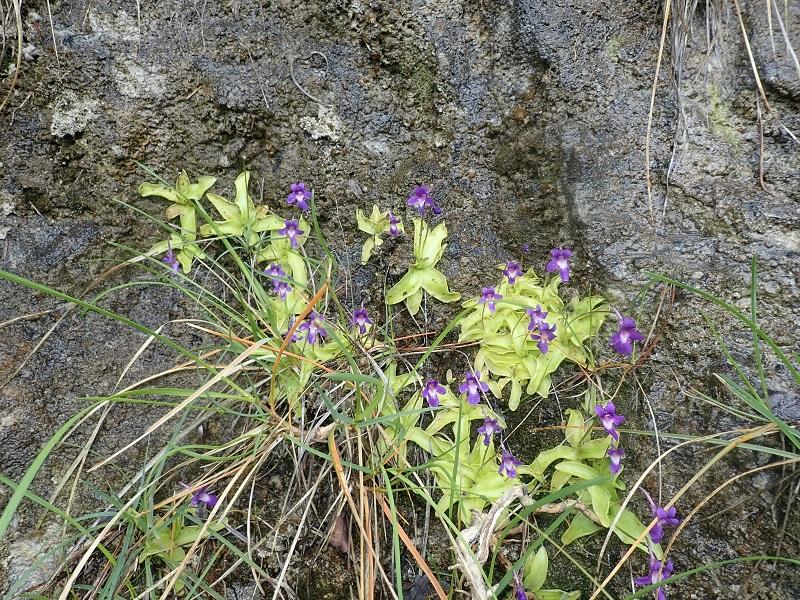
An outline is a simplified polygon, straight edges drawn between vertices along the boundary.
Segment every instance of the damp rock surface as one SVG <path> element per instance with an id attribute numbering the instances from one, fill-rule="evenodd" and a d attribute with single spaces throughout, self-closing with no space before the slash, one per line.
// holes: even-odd
<path id="1" fill-rule="evenodd" d="M 226 190 L 244 167 L 252 171 L 254 197 L 279 207 L 291 182 L 301 179 L 313 185 L 327 235 L 344 266 L 355 270 L 348 293 L 360 301 L 381 272 L 399 278 L 407 258 L 399 244 L 386 243 L 369 266 L 359 269 L 354 209 L 377 203 L 403 215 L 406 195 L 415 184 L 429 184 L 443 209 L 451 239 L 441 267 L 465 298 L 498 277 L 495 267 L 530 244 L 527 263 L 542 271 L 549 248 L 567 244 L 575 252 L 575 287 L 598 290 L 649 329 L 659 300 L 655 291 L 637 301 L 648 271 L 663 272 L 721 295 L 738 307 L 748 309 L 751 258 L 758 261 L 761 324 L 783 348 L 797 352 L 800 321 L 800 152 L 790 133 L 800 135 L 799 75 L 774 18 L 773 33 L 759 3 L 741 2 L 770 106 L 758 96 L 736 13 L 705 15 L 700 7 L 677 28 L 694 34 L 667 38 L 651 115 L 649 111 L 663 18 L 658 3 L 581 0 L 255 2 L 184 2 L 136 3 L 67 0 L 54 4 L 52 25 L 23 2 L 25 43 L 35 47 L 0 118 L 0 267 L 82 298 L 129 279 L 124 271 L 98 284 L 97 276 L 126 253 L 112 243 L 145 248 L 160 236 L 158 229 L 115 200 L 161 215 L 165 205 L 136 196 L 137 184 L 148 178 L 139 162 L 171 181 L 180 170 L 216 176 Z M 147 337 L 26 288 L 1 281 L 0 322 L 30 315 L 4 327 L 0 353 L 0 463 L 4 474 L 18 481 L 46 440 L 83 405 L 81 398 L 110 392 Z M 637 388 L 626 387 L 619 401 L 634 426 L 699 435 L 741 425 L 689 392 L 724 393 L 713 374 L 731 372 L 708 327 L 710 318 L 739 361 L 753 363 L 748 331 L 706 301 L 679 291 Z M 798 502 L 784 521 L 787 498 L 778 472 L 768 471 L 759 480 L 738 479 L 714 499 L 675 545 L 676 572 L 717 560 L 777 551 L 798 556 Z M 777 576 L 775 566 L 747 564 L 673 586 L 675 597 L 724 598 L 746 592 L 779 600 L 798 597 L 797 578 Z M 25 574 L 34 548 L 52 551 L 51 529 L 32 531 L 40 513 L 28 506 L 17 515 L 9 538 L 0 542 L 0 591 Z M 106 299 L 105 306 L 154 328 L 191 314 L 192 308 L 159 287 L 122 289 Z M 93 450 L 100 458 L 134 439 L 161 414 L 156 409 L 116 407 L 94 441 Z M 289 573 L 312 597 L 348 598 L 353 581 L 342 558 L 326 549 L 313 573 Z M 680 507 L 685 512 L 728 478 L 755 466 L 759 456 L 737 451 L 691 490 Z M 670 498 L 708 459 L 708 449 L 689 447 L 663 465 L 664 496 Z M 41 470 L 32 489 L 45 496 L 60 479 L 89 433 L 83 430 Z M 777 413 L 797 420 L 799 395 L 785 371 L 767 356 Z M 141 356 L 127 382 L 177 362 L 177 355 L 154 345 Z M 628 449 L 627 483 L 657 457 L 650 437 Z M 542 442 L 523 428 L 518 434 L 519 454 L 530 461 Z M 800 16 L 792 2 L 780 21 L 792 39 L 800 40 Z M 431 305 L 429 319 L 433 327 L 446 324 L 451 308 Z M 94 482 L 117 489 L 125 480 L 110 470 Z M 576 558 L 594 566 L 593 549 L 576 545 Z M 586 585 L 584 578 L 567 574 L 552 586 Z M 77 500 L 87 512 L 97 506 L 97 498 L 88 493 Z M 145 458 L 133 451 L 128 462 L 136 470 Z M 547 408 L 551 424 L 559 419 L 558 409 Z M 52 559 L 37 566 L 43 577 Z M 554 572 L 572 572 L 567 561 Z M 645 169 L 648 143 L 650 190 Z M 10 492 L 0 487 L 0 506 Z"/>

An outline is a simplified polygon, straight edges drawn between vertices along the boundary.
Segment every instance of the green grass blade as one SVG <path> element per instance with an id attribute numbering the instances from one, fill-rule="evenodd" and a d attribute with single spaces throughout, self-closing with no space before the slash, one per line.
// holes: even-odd
<path id="1" fill-rule="evenodd" d="M 796 383 L 800 386 L 800 370 L 769 335 L 765 332 L 745 314 L 741 310 L 718 297 L 700 288 L 695 287 L 664 275 L 651 272 L 644 272 L 647 276 L 654 280 L 669 284 L 694 293 L 715 304 L 746 325 L 762 341 L 769 346 L 791 374 Z"/>
<path id="2" fill-rule="evenodd" d="M 754 357 L 761 387 L 761 391 L 764 401 L 768 403 L 769 396 L 766 382 L 766 378 L 760 344 L 758 337 L 754 332 L 753 337 L 753 347 Z M 757 257 L 753 255 L 751 263 L 751 281 L 750 285 L 751 301 L 751 310 L 750 317 L 753 323 L 757 325 Z"/>
<path id="3" fill-rule="evenodd" d="M 395 581 L 396 591 L 400 600 L 404 599 L 402 580 L 403 576 L 402 569 L 402 560 L 399 535 L 398 531 L 399 523 L 394 495 L 390 478 L 385 468 L 381 468 L 381 471 L 385 485 L 388 502 L 392 517 L 392 543 L 393 561 L 395 576 Z"/>
<path id="4" fill-rule="evenodd" d="M 0 517 L 0 539 L 3 538 L 20 503 L 26 496 L 29 487 L 51 453 L 61 440 L 76 423 L 96 409 L 99 405 L 93 405 L 83 409 L 67 420 L 45 444 L 21 478 Z"/>

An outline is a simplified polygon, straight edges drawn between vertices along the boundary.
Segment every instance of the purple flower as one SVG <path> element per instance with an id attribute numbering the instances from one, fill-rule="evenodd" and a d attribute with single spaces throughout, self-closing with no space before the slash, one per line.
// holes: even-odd
<path id="1" fill-rule="evenodd" d="M 523 275 L 523 271 L 521 267 L 520 263 L 513 261 L 509 261 L 506 265 L 505 269 L 503 270 L 503 274 L 507 277 L 509 284 L 513 285 L 517 278 Z"/>
<path id="2" fill-rule="evenodd" d="M 659 521 L 662 526 L 667 526 L 671 527 L 676 526 L 680 524 L 680 520 L 677 516 L 677 512 L 674 506 L 667 509 L 660 507 L 657 508 L 656 513 L 657 518 L 658 516 Z"/>
<path id="3" fill-rule="evenodd" d="M 439 406 L 439 395 L 446 393 L 446 388 L 443 386 L 435 379 L 431 379 L 427 381 L 422 393 L 423 398 L 425 398 L 431 407 L 435 407 Z"/>
<path id="4" fill-rule="evenodd" d="M 490 312 L 494 312 L 496 309 L 495 302 L 503 298 L 503 296 L 497 293 L 494 287 L 483 287 L 481 297 L 479 303 L 483 304 L 486 303 Z"/>
<path id="5" fill-rule="evenodd" d="M 474 372 L 468 372 L 465 376 L 465 381 L 459 388 L 459 393 L 467 393 L 467 400 L 469 404 L 475 405 L 479 403 L 481 399 L 480 392 L 487 392 L 489 389 L 488 385 L 484 382 L 480 381 L 481 373 L 476 371 Z"/>
<path id="6" fill-rule="evenodd" d="M 676 526 L 680 524 L 680 520 L 677 516 L 677 511 L 674 506 L 666 509 L 657 505 L 653 500 L 649 493 L 642 489 L 649 503 L 652 517 L 655 517 L 657 520 L 656 524 L 652 527 L 649 533 L 651 540 L 656 544 L 660 543 L 663 538 L 664 528 Z"/>
<path id="7" fill-rule="evenodd" d="M 294 325 L 296 320 L 295 316 L 291 316 L 289 320 L 288 327 L 284 337 L 288 336 Z M 298 341 L 298 334 L 296 329 L 292 334 L 290 342 L 294 342 Z"/>
<path id="8" fill-rule="evenodd" d="M 538 329 L 530 333 L 531 338 L 535 341 L 538 341 L 537 346 L 543 355 L 547 353 L 549 349 L 549 344 L 556 336 L 555 332 L 556 330 L 556 325 L 549 325 L 545 322 L 541 322 Z"/>
<path id="9" fill-rule="evenodd" d="M 433 202 L 432 198 L 430 196 L 430 191 L 428 187 L 424 186 L 416 186 L 407 200 L 407 205 L 417 209 L 421 216 L 425 211 L 428 205 Z"/>
<path id="10" fill-rule="evenodd" d="M 521 247 L 522 252 L 525 253 L 529 253 L 530 251 L 530 244 L 528 243 L 523 243 Z"/>
<path id="11" fill-rule="evenodd" d="M 527 600 L 528 598 L 527 594 L 524 588 L 524 584 L 522 579 L 518 571 L 514 571 L 514 590 L 517 600 Z"/>
<path id="12" fill-rule="evenodd" d="M 396 237 L 400 235 L 400 230 L 399 232 L 398 224 L 402 224 L 402 220 L 394 215 L 390 211 L 389 216 L 389 222 L 390 226 L 389 228 L 389 232 L 392 237 Z"/>
<path id="13" fill-rule="evenodd" d="M 306 340 L 311 344 L 316 344 L 318 337 L 321 344 L 328 334 L 324 326 L 324 319 L 320 314 L 312 310 L 308 317 L 308 319 L 299 326 L 299 330 L 306 331 Z"/>
<path id="14" fill-rule="evenodd" d="M 417 209 L 421 216 L 424 215 L 427 208 L 431 208 L 434 215 L 439 215 L 443 210 L 436 205 L 434 200 L 430 193 L 430 189 L 426 186 L 416 186 L 407 200 L 407 205 Z"/>
<path id="15" fill-rule="evenodd" d="M 352 324 L 358 328 L 360 334 L 367 334 L 367 325 L 372 325 L 373 321 L 369 318 L 367 310 L 362 306 L 362 307 L 354 310 L 352 320 Z"/>
<path id="16" fill-rule="evenodd" d="M 295 205 L 306 213 L 310 210 L 308 203 L 312 196 L 311 192 L 305 189 L 305 182 L 297 182 L 292 184 L 291 185 L 291 191 L 286 200 L 289 205 L 297 204 Z"/>
<path id="17" fill-rule="evenodd" d="M 179 270 L 179 263 L 173 250 L 170 243 L 168 241 L 168 249 L 163 259 L 163 261 L 173 272 L 177 274 Z"/>
<path id="18" fill-rule="evenodd" d="M 209 509 L 214 507 L 218 501 L 218 497 L 215 495 L 207 492 L 205 487 L 202 487 L 192 493 L 190 505 L 193 507 L 201 506 Z"/>
<path id="19" fill-rule="evenodd" d="M 299 221 L 289 219 L 285 221 L 285 225 L 283 229 L 278 230 L 278 234 L 288 237 L 291 243 L 292 248 L 297 248 L 297 237 L 306 233 L 299 228 Z"/>
<path id="20" fill-rule="evenodd" d="M 544 323 L 548 313 L 543 311 L 541 305 L 537 305 L 536 309 L 526 309 L 527 314 L 530 318 L 530 322 L 528 326 L 528 331 L 533 331 L 538 328 Z"/>
<path id="21" fill-rule="evenodd" d="M 617 415 L 615 406 L 612 402 L 608 402 L 605 406 L 595 405 L 594 410 L 604 429 L 615 441 L 619 440 L 619 434 L 615 429 L 625 421 L 625 417 L 621 415 Z"/>
<path id="22" fill-rule="evenodd" d="M 276 277 L 282 278 L 286 278 L 286 273 L 278 263 L 271 263 L 267 269 L 265 270 L 265 274 L 272 279 Z"/>
<path id="23" fill-rule="evenodd" d="M 652 554 L 649 560 L 649 572 L 647 575 L 635 578 L 634 581 L 637 586 L 646 586 L 658 583 L 670 577 L 673 571 L 673 565 L 671 560 L 667 560 L 663 567 L 661 561 L 657 560 Z M 657 600 L 666 600 L 666 595 L 662 587 L 658 587 L 656 596 Z"/>
<path id="24" fill-rule="evenodd" d="M 513 478 L 517 476 L 516 467 L 523 463 L 515 457 L 512 453 L 503 448 L 498 473 L 502 474 L 505 473 L 509 478 Z"/>
<path id="25" fill-rule="evenodd" d="M 291 285 L 284 281 L 279 281 L 275 280 L 273 283 L 273 292 L 277 294 L 282 300 L 286 300 L 287 296 L 292 290 Z"/>
<path id="26" fill-rule="evenodd" d="M 608 448 L 607 453 L 610 459 L 610 471 L 612 475 L 616 475 L 620 472 L 621 468 L 621 459 L 625 456 L 625 452 L 624 448 L 617 446 L 612 446 Z"/>
<path id="27" fill-rule="evenodd" d="M 292 287 L 285 281 L 280 280 L 277 278 L 286 278 L 286 274 L 280 265 L 276 263 L 272 263 L 265 271 L 265 274 L 272 280 L 273 290 L 281 299 L 286 300 L 287 294 L 292 291 Z"/>
<path id="28" fill-rule="evenodd" d="M 484 424 L 476 430 L 478 433 L 484 436 L 484 440 L 483 441 L 484 445 L 488 446 L 491 438 L 494 433 L 500 433 L 502 429 L 497 420 L 492 419 L 489 417 L 485 417 Z"/>
<path id="29" fill-rule="evenodd" d="M 637 341 L 642 342 L 645 338 L 636 328 L 636 324 L 633 318 L 625 317 L 621 317 L 619 323 L 619 330 L 611 336 L 609 342 L 615 351 L 624 356 L 628 356 L 632 354 L 633 342 Z"/>
<path id="30" fill-rule="evenodd" d="M 569 260 L 572 255 L 570 248 L 553 248 L 551 251 L 551 258 L 546 267 L 546 271 L 549 273 L 557 271 L 559 272 L 562 283 L 568 283 L 570 275 L 570 267 Z"/>

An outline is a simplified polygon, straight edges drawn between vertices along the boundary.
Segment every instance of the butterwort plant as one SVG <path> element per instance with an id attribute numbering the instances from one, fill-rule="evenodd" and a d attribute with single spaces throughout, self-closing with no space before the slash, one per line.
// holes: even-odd
<path id="1" fill-rule="evenodd" d="M 503 276 L 496 285 L 484 285 L 480 297 L 464 302 L 464 307 L 471 310 L 459 323 L 461 330 L 459 342 L 477 342 L 478 348 L 474 362 L 474 370 L 487 373 L 486 382 L 495 398 L 502 397 L 506 388 L 510 387 L 509 408 L 514 411 L 520 404 L 523 392 L 548 397 L 551 385 L 551 375 L 565 360 L 587 367 L 591 359 L 585 344 L 597 335 L 609 312 L 609 308 L 602 297 L 593 295 L 582 298 L 575 296 L 567 303 L 560 297 L 559 288 L 563 278 L 556 277 L 542 283 L 532 269 L 525 270 L 521 263 L 511 261 L 499 266 Z M 554 249 L 561 261 L 563 249 Z M 564 273 L 568 274 L 569 266 L 567 262 Z"/>
<path id="2" fill-rule="evenodd" d="M 600 422 L 603 428 L 615 441 L 619 441 L 619 434 L 617 429 L 625 420 L 625 416 L 617 414 L 615 406 L 613 402 L 609 402 L 604 405 L 595 405 L 595 411 L 596 415 Z"/>
<path id="3" fill-rule="evenodd" d="M 552 375 L 565 361 L 592 370 L 593 359 L 588 347 L 610 312 L 604 299 L 596 295 L 580 296 L 573 287 L 567 300 L 561 287 L 571 279 L 572 250 L 558 246 L 532 266 L 528 252 L 518 260 L 506 260 L 493 275 L 476 281 L 476 296 L 464 301 L 464 315 L 458 323 L 459 341 L 476 346 L 475 357 L 465 361 L 459 377 L 419 376 L 432 365 L 402 366 L 390 335 L 385 342 L 390 352 L 372 355 L 380 362 L 380 378 L 358 372 L 359 392 L 369 402 L 352 407 L 352 418 L 383 428 L 374 445 L 381 461 L 403 469 L 424 452 L 435 486 L 430 492 L 439 514 L 449 513 L 454 522 L 468 524 L 514 487 L 526 486 L 526 495 L 553 493 L 572 484 L 603 481 L 580 489 L 574 496 L 594 516 L 590 520 L 581 511 L 572 515 L 561 542 L 567 544 L 616 523 L 613 533 L 630 545 L 645 531 L 635 514 L 621 508 L 620 498 L 623 450 L 618 429 L 624 419 L 611 402 L 567 410 L 564 442 L 542 452 L 528 465 L 524 451 L 507 432 L 502 409 L 516 410 L 525 395 L 549 396 Z M 220 258 L 232 250 L 241 252 L 253 275 L 246 293 L 259 299 L 260 309 L 246 325 L 247 335 L 270 342 L 252 350 L 249 358 L 277 379 L 270 401 L 301 410 L 309 391 L 324 385 L 319 365 L 344 365 L 343 352 L 373 352 L 379 345 L 368 335 L 380 318 L 363 305 L 347 310 L 328 297 L 312 299 L 312 291 L 322 288 L 313 278 L 334 266 L 309 256 L 306 241 L 317 232 L 310 184 L 294 182 L 277 212 L 254 203 L 248 192 L 249 172 L 238 176 L 231 200 L 210 191 L 214 178 L 201 178 L 194 184 L 182 173 L 174 187 L 152 185 L 142 191 L 171 201 L 170 218 L 180 217 L 180 224 L 158 248 L 164 255 L 162 269 L 190 271 L 192 261 L 206 256 L 220 239 L 234 239 Z M 434 225 L 425 219 L 443 214 L 429 187 L 422 185 L 413 189 L 405 203 L 414 211 L 413 260 L 404 275 L 385 293 L 387 305 L 403 304 L 412 316 L 419 312 L 425 293 L 446 304 L 460 299 L 438 267 L 447 246 L 448 231 L 444 221 Z M 365 264 L 388 237 L 405 243 L 403 219 L 374 203 L 369 214 L 357 210 L 358 229 L 367 235 L 360 257 Z M 547 552 L 542 545 L 514 575 L 514 599 L 576 596 L 542 588 L 547 572 Z M 650 504 L 657 522 L 647 543 L 638 546 L 656 561 L 664 560 L 659 544 L 665 529 L 675 525 L 675 510 Z M 643 340 L 632 319 L 619 315 L 619 329 L 608 342 L 625 357 Z M 217 496 L 201 487 L 193 493 L 186 513 L 201 516 L 220 502 Z M 169 561 L 179 557 L 181 545 L 164 536 L 150 545 L 152 552 L 170 552 Z M 405 451 L 413 445 L 418 449 L 412 456 Z M 201 202 L 205 198 L 211 207 L 207 212 Z M 198 228 L 198 214 L 207 222 Z M 277 362 L 276 348 L 285 350 Z"/>
<path id="4" fill-rule="evenodd" d="M 547 551 L 544 545 L 540 545 L 536 551 L 530 553 L 521 570 L 517 570 L 513 574 L 512 593 L 508 600 L 577 600 L 581 596 L 580 592 L 567 592 L 556 589 L 542 589 L 546 581 L 549 569 L 549 560 Z"/>
<path id="5" fill-rule="evenodd" d="M 503 298 L 503 296 L 497 292 L 494 287 L 484 287 L 481 294 L 479 301 L 480 304 L 484 304 L 490 312 L 495 312 L 496 308 L 496 304 L 495 303 Z"/>
<path id="6" fill-rule="evenodd" d="M 435 407 L 439 406 L 439 396 L 446 393 L 446 388 L 435 379 L 431 379 L 426 382 L 422 395 L 431 407 Z"/>
<path id="7" fill-rule="evenodd" d="M 569 282 L 571 273 L 571 269 L 570 260 L 572 256 L 572 251 L 568 248 L 559 247 L 561 248 L 553 248 L 551 251 L 551 258 L 546 267 L 547 274 L 548 273 L 558 272 L 560 278 L 563 283 Z"/>
<path id="8" fill-rule="evenodd" d="M 673 565 L 671 560 L 663 562 L 653 555 L 651 555 L 649 561 L 649 570 L 647 574 L 634 579 L 634 583 L 638 586 L 647 586 L 653 584 L 657 584 L 671 576 L 673 571 Z M 663 586 L 657 586 L 655 593 L 656 600 L 666 600 L 667 596 Z"/>
<path id="9" fill-rule="evenodd" d="M 420 218 L 413 218 L 414 231 L 413 250 L 415 259 L 401 279 L 389 289 L 386 295 L 387 304 L 392 305 L 404 302 L 409 314 L 414 315 L 419 312 L 424 293 L 426 292 L 441 302 L 450 303 L 460 299 L 460 293 L 450 291 L 446 276 L 435 267 L 441 259 L 447 246 L 444 242 L 448 234 L 445 222 L 440 223 L 431 229 L 425 221 Z"/>
<path id="10" fill-rule="evenodd" d="M 497 420 L 487 416 L 484 419 L 484 423 L 477 430 L 478 433 L 483 436 L 483 442 L 485 446 L 489 446 L 491 440 L 493 435 L 501 433 L 503 429 L 500 425 Z"/>
<path id="11" fill-rule="evenodd" d="M 417 210 L 421 218 L 425 214 L 429 208 L 434 215 L 441 215 L 442 209 L 436 205 L 435 201 L 431 193 L 431 189 L 423 184 L 413 189 L 407 200 L 407 205 Z"/>
<path id="12" fill-rule="evenodd" d="M 234 181 L 235 195 L 231 201 L 222 196 L 209 191 L 206 196 L 221 218 L 202 225 L 200 231 L 204 236 L 240 237 L 251 247 L 257 246 L 262 238 L 261 234 L 268 231 L 276 222 L 277 217 L 271 213 L 266 206 L 256 206 L 248 191 L 251 174 L 247 171 L 243 171 Z"/>
<path id="13" fill-rule="evenodd" d="M 647 499 L 651 512 L 651 516 L 657 521 L 650 530 L 649 534 L 652 541 L 657 544 L 661 542 L 663 537 L 665 528 L 675 527 L 680 524 L 680 520 L 677 516 L 677 510 L 674 506 L 667 508 L 662 507 L 657 504 L 646 490 L 641 490 Z"/>
<path id="14" fill-rule="evenodd" d="M 459 393 L 466 394 L 468 403 L 474 405 L 480 403 L 481 399 L 481 394 L 490 391 L 487 383 L 481 381 L 481 376 L 480 372 L 469 371 L 465 376 L 465 381 L 459 386 Z"/>
<path id="15" fill-rule="evenodd" d="M 374 321 L 370 318 L 367 310 L 366 310 L 363 305 L 359 308 L 354 310 L 351 322 L 361 335 L 365 335 L 368 331 L 368 327 L 374 324 Z"/>
<path id="16" fill-rule="evenodd" d="M 312 194 L 310 190 L 307 190 L 305 182 L 299 181 L 301 182 L 292 183 L 290 187 L 290 192 L 285 200 L 289 206 L 293 205 L 305 212 L 310 212 L 310 207 L 309 202 L 312 198 Z"/>
<path id="17" fill-rule="evenodd" d="M 578 483 L 615 475 L 613 438 L 605 433 L 597 437 L 591 419 L 579 409 L 568 409 L 565 431 L 565 443 L 539 453 L 533 463 L 520 467 L 519 474 L 530 475 L 543 484 L 549 483 L 549 491 L 556 491 L 572 483 Z M 645 531 L 646 527 L 631 510 L 621 508 L 618 491 L 625 488 L 616 476 L 604 483 L 593 485 L 576 493 L 577 499 L 594 512 L 594 521 L 581 514 L 575 515 L 561 538 L 562 544 L 567 545 L 580 538 L 594 534 L 617 520 L 613 533 L 626 544 L 633 544 Z M 638 548 L 645 553 L 653 552 L 661 556 L 660 545 L 640 543 Z"/>
<path id="18" fill-rule="evenodd" d="M 404 231 L 402 220 L 396 217 L 389 210 L 383 211 L 375 204 L 373 204 L 372 211 L 368 218 L 361 209 L 357 209 L 356 214 L 358 229 L 363 232 L 369 235 L 362 248 L 361 259 L 361 264 L 366 264 L 369 260 L 375 248 L 380 247 L 384 243 L 382 235 L 388 233 L 393 237 L 399 236 Z"/>
<path id="19" fill-rule="evenodd" d="M 466 523 L 470 522 L 474 514 L 501 497 L 510 488 L 517 484 L 517 467 L 523 463 L 506 446 L 497 452 L 494 440 L 504 427 L 501 417 L 489 406 L 481 401 L 482 385 L 480 373 L 467 371 L 459 388 L 459 396 L 455 395 L 448 384 L 435 379 L 427 379 L 401 412 L 393 402 L 385 402 L 382 411 L 384 418 L 397 419 L 404 427 L 404 439 L 417 445 L 431 456 L 427 464 L 435 476 L 439 509 L 446 511 L 457 506 L 459 518 Z M 424 404 L 433 409 L 434 419 L 423 427 L 420 409 Z M 472 422 L 482 422 L 474 436 Z M 390 372 L 396 373 L 396 366 Z"/>
<path id="20" fill-rule="evenodd" d="M 185 274 L 189 273 L 195 260 L 205 258 L 205 254 L 197 244 L 198 232 L 198 204 L 216 182 L 216 177 L 201 177 L 193 184 L 184 170 L 177 177 L 175 187 L 159 183 L 142 183 L 137 190 L 140 196 L 147 197 L 152 196 L 159 197 L 171 203 L 165 212 L 165 217 L 169 221 L 177 217 L 180 225 L 171 233 L 169 239 L 156 243 L 149 251 L 146 256 L 155 256 L 166 253 L 162 260 L 176 273 L 178 264 Z"/>

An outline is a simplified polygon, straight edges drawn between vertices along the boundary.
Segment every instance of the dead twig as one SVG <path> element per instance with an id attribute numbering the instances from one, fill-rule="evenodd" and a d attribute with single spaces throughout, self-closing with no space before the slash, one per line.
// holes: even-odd
<path id="1" fill-rule="evenodd" d="M 760 104 L 761 104 L 760 98 L 756 96 L 757 119 L 759 139 L 759 166 L 758 177 L 761 188 L 765 191 L 767 191 L 764 180 L 764 156 L 765 152 L 764 141 L 764 126 L 761 108 Z"/>

